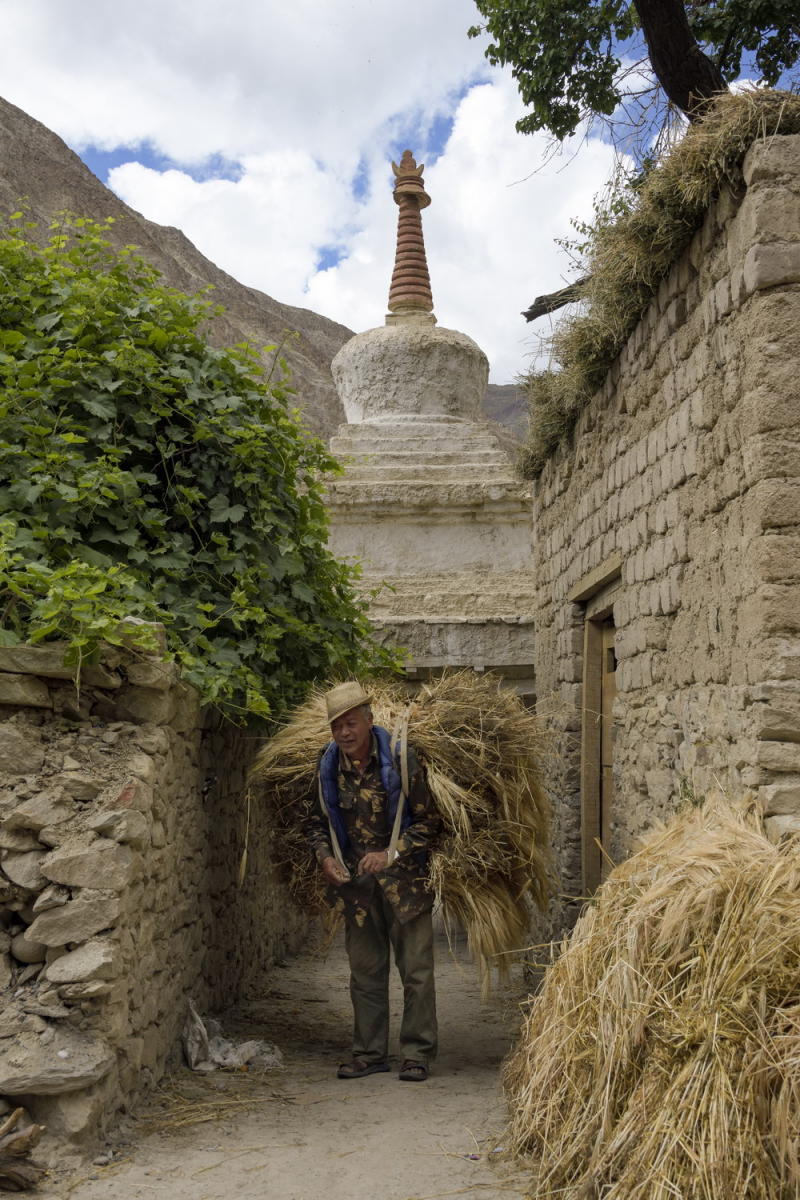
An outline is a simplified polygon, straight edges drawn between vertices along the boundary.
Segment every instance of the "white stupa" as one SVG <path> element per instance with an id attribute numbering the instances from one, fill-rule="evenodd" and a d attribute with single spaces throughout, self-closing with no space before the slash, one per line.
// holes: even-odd
<path id="1" fill-rule="evenodd" d="M 385 325 L 354 336 L 334 358 L 331 371 L 348 420 L 331 440 L 331 451 L 345 464 L 345 475 L 329 482 L 330 546 L 335 555 L 362 563 L 364 589 L 378 592 L 369 609 L 382 637 L 407 647 L 409 674 L 416 677 L 445 666 L 496 670 L 515 680 L 522 693 L 532 692 L 534 583 L 531 561 L 532 514 L 529 488 L 519 480 L 503 447 L 481 411 L 489 373 L 486 355 L 469 336 L 436 325 L 422 231 L 421 210 L 430 203 L 422 181 L 422 168 L 407 150 L 395 170 L 394 198 L 399 207 L 397 251 Z"/>

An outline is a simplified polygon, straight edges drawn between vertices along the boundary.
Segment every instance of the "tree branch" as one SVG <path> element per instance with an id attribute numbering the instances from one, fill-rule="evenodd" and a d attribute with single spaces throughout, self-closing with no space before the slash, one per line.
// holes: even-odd
<path id="1" fill-rule="evenodd" d="M 591 279 L 591 275 L 586 275 L 569 285 L 557 291 L 536 297 L 530 307 L 521 313 L 528 322 L 555 311 L 564 306 L 580 299 L 583 286 Z"/>
<path id="2" fill-rule="evenodd" d="M 633 0 L 645 38 L 653 71 L 669 99 L 694 122 L 700 116 L 698 110 L 704 101 L 728 88 L 718 67 L 700 48 L 691 30 L 682 0 Z"/>

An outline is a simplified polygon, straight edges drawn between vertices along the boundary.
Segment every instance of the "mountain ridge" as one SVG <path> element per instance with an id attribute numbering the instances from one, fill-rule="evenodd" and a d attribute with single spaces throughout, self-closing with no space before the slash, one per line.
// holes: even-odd
<path id="1" fill-rule="evenodd" d="M 342 345 L 354 335 L 349 328 L 307 309 L 285 304 L 257 289 L 244 285 L 208 259 L 179 229 L 148 220 L 114 194 L 52 130 L 14 105 L 0 97 L 0 211 L 8 213 L 22 207 L 43 233 L 61 211 L 98 220 L 113 217 L 108 239 L 118 247 L 134 244 L 143 258 L 158 269 L 167 285 L 192 294 L 212 285 L 212 299 L 225 310 L 208 321 L 205 331 L 213 345 L 224 346 L 246 341 L 258 348 L 279 346 L 291 369 L 291 385 L 306 423 L 317 435 L 328 438 L 345 418 L 330 372 L 330 362 Z M 487 418 L 499 421 L 511 432 L 521 434 L 520 406 L 515 385 L 490 385 L 486 399 Z M 272 353 L 262 350 L 263 361 L 271 367 Z"/>

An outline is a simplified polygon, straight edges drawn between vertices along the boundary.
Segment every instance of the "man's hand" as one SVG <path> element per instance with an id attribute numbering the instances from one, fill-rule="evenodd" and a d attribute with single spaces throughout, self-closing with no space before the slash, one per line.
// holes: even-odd
<path id="1" fill-rule="evenodd" d="M 373 851 L 366 853 L 358 863 L 358 874 L 376 874 L 386 869 L 389 864 L 389 856 L 388 851 Z"/>
<path id="2" fill-rule="evenodd" d="M 340 886 L 344 883 L 349 881 L 349 875 L 344 872 L 334 857 L 328 856 L 321 861 L 321 869 L 327 881 L 335 886 Z"/>

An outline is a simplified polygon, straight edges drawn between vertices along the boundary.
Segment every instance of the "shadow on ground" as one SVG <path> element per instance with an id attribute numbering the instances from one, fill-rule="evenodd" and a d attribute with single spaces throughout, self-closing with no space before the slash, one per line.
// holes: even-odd
<path id="1" fill-rule="evenodd" d="M 438 944 L 437 973 L 441 1050 L 430 1079 L 424 1084 L 398 1082 L 396 1054 L 392 1072 L 349 1082 L 335 1079 L 336 1064 L 349 1056 L 350 1015 L 346 960 L 338 945 L 324 959 L 308 953 L 275 970 L 269 993 L 224 1015 L 225 1033 L 238 1039 L 260 1037 L 277 1044 L 283 1052 L 285 1069 L 258 1076 L 243 1072 L 219 1072 L 204 1076 L 182 1070 L 168 1078 L 136 1121 L 109 1143 L 111 1161 L 64 1179 L 51 1178 L 41 1189 L 42 1200 L 255 1200 L 348 1200 L 363 1195 L 379 1200 L 438 1200 L 445 1197 L 472 1196 L 485 1200 L 524 1196 L 525 1178 L 505 1165 L 495 1148 L 502 1135 L 504 1111 L 499 1089 L 499 1068 L 514 1035 L 525 990 L 519 974 L 484 1006 L 480 1002 L 477 975 L 459 946 L 453 952 L 443 940 Z M 393 1029 L 399 1028 L 400 992 L 396 977 L 392 989 Z"/>

